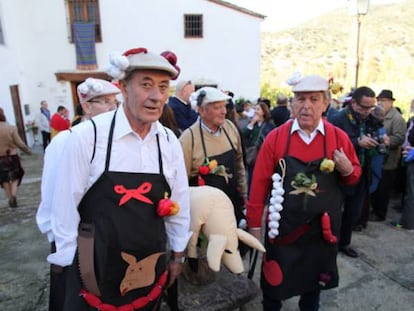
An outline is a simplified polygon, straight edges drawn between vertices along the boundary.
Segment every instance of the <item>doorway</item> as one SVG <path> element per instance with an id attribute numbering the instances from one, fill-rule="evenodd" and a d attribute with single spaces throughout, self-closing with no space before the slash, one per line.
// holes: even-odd
<path id="1" fill-rule="evenodd" d="M 12 101 L 13 110 L 17 129 L 20 136 L 27 146 L 27 141 L 24 123 L 22 114 L 20 97 L 19 92 L 19 86 L 17 85 L 10 85 L 10 90 Z"/>

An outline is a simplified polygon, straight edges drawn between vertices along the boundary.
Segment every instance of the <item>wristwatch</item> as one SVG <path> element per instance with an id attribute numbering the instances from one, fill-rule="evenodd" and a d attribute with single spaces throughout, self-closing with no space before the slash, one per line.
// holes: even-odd
<path id="1" fill-rule="evenodd" d="M 171 255 L 170 260 L 171 262 L 176 263 L 183 264 L 185 261 L 186 257 L 184 256 L 178 257 L 174 257 L 176 256 Z"/>

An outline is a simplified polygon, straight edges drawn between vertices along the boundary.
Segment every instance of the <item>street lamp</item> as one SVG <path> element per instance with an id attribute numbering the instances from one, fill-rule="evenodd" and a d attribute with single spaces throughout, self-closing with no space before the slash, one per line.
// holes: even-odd
<path id="1" fill-rule="evenodd" d="M 356 89 L 358 86 L 359 67 L 360 59 L 359 51 L 360 37 L 361 16 L 365 15 L 368 13 L 369 7 L 369 0 L 352 0 L 352 5 L 351 9 L 352 13 L 356 16 L 357 20 L 357 26 L 356 43 L 356 47 L 355 76 L 355 83 L 354 85 Z"/>

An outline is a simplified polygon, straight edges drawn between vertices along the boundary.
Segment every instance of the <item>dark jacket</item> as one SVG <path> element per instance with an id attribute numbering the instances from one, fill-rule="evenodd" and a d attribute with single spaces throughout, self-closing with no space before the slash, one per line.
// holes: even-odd
<path id="1" fill-rule="evenodd" d="M 263 122 L 262 126 L 257 125 L 257 122 L 254 126 L 252 130 L 247 127 L 245 127 L 241 133 L 246 145 L 247 146 L 251 146 L 255 145 L 257 146 L 259 150 L 265 138 L 270 131 L 274 129 L 274 125 L 272 121 Z"/>
<path id="2" fill-rule="evenodd" d="M 271 110 L 271 116 L 273 120 L 275 127 L 277 127 L 281 125 L 290 119 L 290 112 L 287 107 L 288 106 L 277 106 Z"/>
<path id="3" fill-rule="evenodd" d="M 198 116 L 196 112 L 192 109 L 190 104 L 187 105 L 181 101 L 181 100 L 174 96 L 172 96 L 169 100 L 168 104 L 172 109 L 173 110 L 178 127 L 181 131 L 183 131 L 189 127 L 197 120 Z"/>
<path id="4" fill-rule="evenodd" d="M 358 143 L 358 139 L 360 136 L 360 126 L 361 122 L 356 115 L 352 110 L 353 109 L 345 108 L 336 113 L 328 116 L 328 121 L 334 125 L 340 128 L 347 133 L 358 155 L 359 153 L 360 147 Z M 347 116 L 350 114 L 352 117 Z M 352 118 L 352 120 L 349 119 Z"/>

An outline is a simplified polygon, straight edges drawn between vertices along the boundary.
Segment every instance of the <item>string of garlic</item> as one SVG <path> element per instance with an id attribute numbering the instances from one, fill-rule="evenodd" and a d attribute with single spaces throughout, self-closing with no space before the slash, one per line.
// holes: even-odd
<path id="1" fill-rule="evenodd" d="M 284 159 L 279 159 L 279 167 L 280 165 L 282 175 L 276 173 L 272 175 L 273 188 L 271 192 L 268 217 L 268 238 L 272 239 L 276 238 L 279 234 L 278 227 L 279 229 L 279 221 L 281 218 L 280 212 L 283 210 L 282 204 L 284 200 L 283 196 L 285 192 L 283 187 L 283 183 L 286 171 L 286 163 Z"/>

